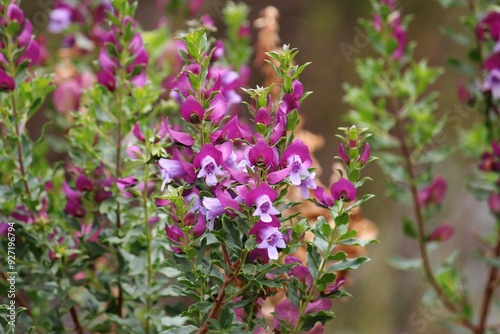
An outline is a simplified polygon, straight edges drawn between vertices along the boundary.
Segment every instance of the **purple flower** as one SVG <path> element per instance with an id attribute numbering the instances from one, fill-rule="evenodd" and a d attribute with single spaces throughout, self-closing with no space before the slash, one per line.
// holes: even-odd
<path id="1" fill-rule="evenodd" d="M 284 152 L 281 158 L 280 165 L 286 168 L 272 173 L 268 174 L 268 181 L 273 184 L 275 184 L 281 181 L 288 176 L 293 185 L 300 186 L 302 182 L 302 178 L 310 178 L 311 176 L 307 168 L 309 168 L 312 164 L 312 159 L 311 159 L 308 147 L 300 140 L 296 139 L 288 147 Z"/>
<path id="2" fill-rule="evenodd" d="M 81 193 L 72 189 L 67 183 L 65 180 L 63 183 L 63 191 L 68 199 L 77 200 L 79 200 L 81 196 Z"/>
<path id="3" fill-rule="evenodd" d="M 168 119 L 165 119 L 162 123 L 162 131 L 164 131 L 170 135 L 171 139 L 176 142 L 189 147 L 193 145 L 194 143 L 194 139 L 187 133 L 182 132 L 174 130 L 169 126 Z"/>
<path id="4" fill-rule="evenodd" d="M 129 176 L 124 178 L 118 179 L 114 179 L 118 188 L 124 197 L 134 197 L 131 193 L 127 191 L 127 187 L 128 188 L 132 187 L 138 184 L 138 180 L 132 176 Z"/>
<path id="5" fill-rule="evenodd" d="M 180 108 L 181 115 L 187 122 L 195 124 L 199 123 L 203 120 L 204 116 L 204 110 L 201 104 L 192 96 L 188 96 Z"/>
<path id="6" fill-rule="evenodd" d="M 222 215 L 225 211 L 225 209 L 218 198 L 216 198 L 204 197 L 202 202 L 204 207 L 206 210 L 205 214 L 206 218 L 208 221 L 208 227 L 210 231 L 213 230 L 214 226 L 214 222 L 216 218 Z"/>
<path id="7" fill-rule="evenodd" d="M 441 204 L 444 199 L 445 193 L 446 193 L 447 185 L 446 181 L 440 176 L 435 177 L 431 184 L 421 190 L 419 194 L 419 201 L 422 206 L 427 207 L 432 204 L 437 205 Z"/>
<path id="8" fill-rule="evenodd" d="M 142 132 L 138 123 L 136 122 L 133 127 L 133 134 L 139 141 L 144 142 L 145 140 L 145 138 Z"/>
<path id="9" fill-rule="evenodd" d="M 17 64 L 21 64 L 23 62 L 27 60 L 29 65 L 30 66 L 34 65 L 37 62 L 40 55 L 40 48 L 38 44 L 35 40 L 31 39 L 26 47 L 26 48 L 23 55 L 18 59 Z"/>
<path id="10" fill-rule="evenodd" d="M 135 145 L 131 146 L 129 146 L 126 150 L 127 155 L 132 159 L 140 159 L 143 155 L 143 154 L 139 146 Z"/>
<path id="11" fill-rule="evenodd" d="M 79 200 L 73 199 L 68 199 L 68 202 L 66 203 L 65 210 L 69 215 L 80 218 L 85 216 L 85 211 L 81 205 Z"/>
<path id="12" fill-rule="evenodd" d="M 485 172 L 494 171 L 500 171 L 500 141 L 492 141 L 491 145 L 492 147 L 492 152 L 486 152 L 482 154 L 481 158 L 481 162 L 479 165 L 479 169 Z"/>
<path id="13" fill-rule="evenodd" d="M 267 108 L 261 107 L 255 114 L 254 119 L 255 123 L 260 123 L 266 125 L 264 126 L 269 126 L 271 122 L 271 117 L 270 113 Z"/>
<path id="14" fill-rule="evenodd" d="M 14 79 L 6 73 L 0 68 L 0 90 L 3 91 L 10 91 L 14 90 L 16 85 Z"/>
<path id="15" fill-rule="evenodd" d="M 7 8 L 7 17 L 10 22 L 15 21 L 21 26 L 24 20 L 24 14 L 20 7 L 19 8 L 16 4 L 10 3 Z"/>
<path id="16" fill-rule="evenodd" d="M 98 83 L 102 85 L 112 92 L 116 90 L 116 80 L 112 72 L 111 72 L 107 70 L 100 70 L 97 75 L 97 79 Z"/>
<path id="17" fill-rule="evenodd" d="M 371 155 L 370 148 L 369 144 L 367 143 L 366 142 L 365 148 L 362 154 L 359 156 L 358 161 L 361 161 L 361 164 L 364 165 L 367 163 Z"/>
<path id="18" fill-rule="evenodd" d="M 0 221 L 0 236 L 6 236 L 8 233 L 9 224 L 2 221 Z"/>
<path id="19" fill-rule="evenodd" d="M 195 167 L 200 169 L 197 175 L 198 178 L 203 177 L 207 185 L 211 186 L 215 186 L 217 183 L 217 175 L 221 176 L 225 174 L 222 171 L 219 167 L 222 162 L 222 153 L 216 148 L 211 144 L 207 144 L 202 147 L 199 153 L 195 157 L 193 163 Z"/>
<path id="20" fill-rule="evenodd" d="M 162 170 L 161 172 L 163 180 L 161 188 L 162 192 L 166 184 L 171 183 L 172 179 L 179 178 L 183 177 L 186 173 L 180 162 L 176 160 L 161 158 L 158 162 Z"/>
<path id="21" fill-rule="evenodd" d="M 249 129 L 242 124 L 237 116 L 235 116 L 219 131 L 214 133 L 210 136 L 211 142 L 215 142 L 222 139 L 227 139 L 240 140 L 242 139 L 248 141 L 252 141 L 252 135 Z"/>
<path id="22" fill-rule="evenodd" d="M 110 56 L 108 54 L 105 48 L 102 48 L 99 53 L 98 59 L 101 66 L 102 70 L 105 70 L 111 73 L 117 68 L 119 67 L 119 66 L 116 61 L 112 60 Z"/>
<path id="23" fill-rule="evenodd" d="M 82 192 L 87 191 L 85 192 L 89 192 L 93 190 L 93 185 L 89 178 L 85 175 L 81 174 L 76 181 L 75 186 L 78 191 Z"/>
<path id="24" fill-rule="evenodd" d="M 492 39 L 496 41 L 500 40 L 500 12 L 492 11 L 487 14 L 476 26 L 476 34 L 480 40 L 486 40 L 485 33 L 489 32 Z"/>
<path id="25" fill-rule="evenodd" d="M 326 207 L 331 207 L 334 205 L 335 201 L 333 197 L 327 193 L 323 187 L 320 186 L 316 186 L 318 187 L 314 190 L 314 194 L 319 203 Z"/>
<path id="26" fill-rule="evenodd" d="M 492 213 L 496 215 L 500 215 L 500 193 L 493 193 L 491 194 L 490 194 L 487 201 L 488 203 L 488 207 Z"/>
<path id="27" fill-rule="evenodd" d="M 322 311 L 327 311 L 331 309 L 332 305 L 332 300 L 329 298 L 321 298 L 316 300 L 312 301 L 307 305 L 305 313 L 316 313 Z"/>
<path id="28" fill-rule="evenodd" d="M 246 201 L 247 205 L 251 206 L 255 205 L 256 209 L 253 214 L 253 216 L 259 216 L 262 221 L 267 223 L 272 222 L 273 218 L 272 215 L 278 215 L 280 212 L 274 207 L 272 202 L 276 199 L 277 195 L 275 191 L 267 184 L 261 183 L 258 187 L 250 191 L 246 196 Z"/>
<path id="29" fill-rule="evenodd" d="M 344 161 L 345 165 L 349 165 L 350 161 L 350 159 L 346 151 L 345 147 L 343 143 L 340 143 L 339 149 L 338 152 L 339 157 Z"/>
<path id="30" fill-rule="evenodd" d="M 289 276 L 292 276 L 305 283 L 309 286 L 311 286 L 312 281 L 312 277 L 307 266 L 302 265 L 302 261 L 299 259 L 293 256 L 288 255 L 285 259 L 285 263 L 288 264 L 294 263 L 298 263 L 299 264 L 295 266 L 288 272 Z"/>
<path id="31" fill-rule="evenodd" d="M 356 189 L 353 183 L 348 180 L 344 178 L 341 178 L 331 186 L 330 191 L 334 200 L 343 200 L 345 199 L 349 201 L 354 201 L 356 197 Z"/>
<path id="32" fill-rule="evenodd" d="M 440 225 L 429 235 L 428 240 L 431 241 L 435 241 L 435 240 L 443 242 L 451 238 L 454 233 L 454 229 L 451 225 L 447 223 L 444 223 Z"/>
<path id="33" fill-rule="evenodd" d="M 301 180 L 300 188 L 301 196 L 304 199 L 308 199 L 310 196 L 310 190 L 314 190 L 318 187 L 314 180 L 316 174 L 317 173 L 313 172 L 306 178 Z"/>
<path id="34" fill-rule="evenodd" d="M 325 329 L 322 323 L 318 321 L 318 322 L 315 323 L 314 327 L 309 330 L 306 334 L 323 334 Z"/>
<path id="35" fill-rule="evenodd" d="M 484 60 L 483 66 L 487 71 L 491 71 L 497 68 L 500 68 L 500 52 L 495 52 Z"/>
<path id="36" fill-rule="evenodd" d="M 168 238 L 173 242 L 181 246 L 185 245 L 187 240 L 191 238 L 197 238 L 203 234 L 206 230 L 206 223 L 204 219 L 203 215 L 198 215 L 197 223 L 193 227 L 189 234 L 185 232 L 178 226 L 174 224 L 171 226 L 165 223 L 165 231 Z M 172 247 L 172 250 L 177 253 L 181 253 L 181 249 L 177 247 Z"/>
<path id="37" fill-rule="evenodd" d="M 393 52 L 392 57 L 393 60 L 397 60 L 401 59 L 404 55 L 404 51 L 407 43 L 407 37 L 406 32 L 403 28 L 400 23 L 400 18 L 398 18 L 395 23 L 394 26 L 393 35 L 396 40 L 398 44 L 396 50 Z"/>
<path id="38" fill-rule="evenodd" d="M 76 79 L 70 79 L 58 85 L 54 92 L 53 99 L 54 105 L 57 111 L 62 114 L 66 113 L 70 111 L 76 111 L 79 106 L 82 93 L 82 88 L 80 84 Z"/>
<path id="39" fill-rule="evenodd" d="M 299 111 L 300 105 L 300 99 L 302 98 L 304 91 L 303 86 L 301 82 L 297 80 L 293 80 L 292 85 L 292 92 L 284 95 L 280 106 L 280 110 L 286 114 L 288 114 L 294 110 Z"/>
<path id="40" fill-rule="evenodd" d="M 300 313 L 296 306 L 291 303 L 287 298 L 275 306 L 276 316 L 283 321 L 289 324 L 291 328 L 295 328 L 300 317 Z M 281 326 L 280 321 L 274 317 L 274 327 L 280 330 Z"/>
<path id="41" fill-rule="evenodd" d="M 225 115 L 228 107 L 228 103 L 226 99 L 222 93 L 217 93 L 214 97 L 211 102 L 207 112 L 208 116 L 207 118 L 208 120 L 212 120 L 218 122 L 220 122 Z"/>
<path id="42" fill-rule="evenodd" d="M 494 99 L 496 100 L 500 98 L 500 69 L 494 68 L 489 72 L 487 77 L 485 81 L 483 83 L 481 89 L 484 91 L 490 91 Z"/>
<path id="43" fill-rule="evenodd" d="M 248 151 L 248 157 L 249 161 L 252 165 L 260 167 L 265 168 L 272 166 L 276 167 L 278 163 L 278 154 L 277 150 L 270 147 L 263 139 L 259 139 L 255 145 Z"/>
<path id="44" fill-rule="evenodd" d="M 48 27 L 48 31 L 54 34 L 60 33 L 66 29 L 71 24 L 71 20 L 72 12 L 67 8 L 61 7 L 63 8 L 57 8 L 53 10 L 50 14 L 50 21 Z"/>
<path id="45" fill-rule="evenodd" d="M 285 242 L 283 238 L 283 234 L 279 230 L 280 223 L 278 219 L 274 218 L 270 222 L 266 222 L 260 221 L 255 224 L 250 231 L 249 234 L 255 234 L 257 238 L 257 249 L 266 249 L 267 251 L 268 258 L 274 260 L 278 259 L 278 252 L 277 248 L 285 248 L 286 246 Z"/>
<path id="46" fill-rule="evenodd" d="M 29 44 L 29 43 L 32 38 L 33 31 L 33 27 L 30 21 L 31 20 L 26 19 L 24 25 L 24 27 L 21 33 L 16 39 L 18 46 L 23 47 Z"/>
<path id="47" fill-rule="evenodd" d="M 322 293 L 324 295 L 329 295 L 333 293 L 339 289 L 345 282 L 346 281 L 345 277 L 338 277 L 335 282 L 332 283 L 327 285 L 325 289 Z"/>

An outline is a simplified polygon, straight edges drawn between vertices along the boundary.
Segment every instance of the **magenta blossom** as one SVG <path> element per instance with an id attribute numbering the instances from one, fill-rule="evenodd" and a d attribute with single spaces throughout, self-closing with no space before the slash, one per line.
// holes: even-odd
<path id="1" fill-rule="evenodd" d="M 5 72 L 0 68 L 0 91 L 11 91 L 15 89 L 16 85 L 14 79 Z"/>
<path id="2" fill-rule="evenodd" d="M 366 143 L 365 148 L 362 154 L 358 157 L 357 161 L 360 161 L 362 165 L 365 165 L 368 161 L 371 155 L 370 147 L 368 143 Z"/>
<path id="3" fill-rule="evenodd" d="M 250 231 L 249 234 L 256 234 L 257 238 L 257 248 L 262 249 L 266 249 L 269 259 L 275 260 L 278 259 L 278 248 L 285 248 L 286 246 L 285 242 L 283 238 L 283 234 L 279 230 L 279 222 L 274 216 L 271 222 L 266 222 L 260 221 L 255 224 Z"/>
<path id="4" fill-rule="evenodd" d="M 195 225 L 193 227 L 189 234 L 183 231 L 181 228 L 174 224 L 171 226 L 165 223 L 165 231 L 167 236 L 172 242 L 181 246 L 184 246 L 188 240 L 193 238 L 197 238 L 203 234 L 206 230 L 206 223 L 204 217 L 200 214 Z M 177 253 L 181 253 L 181 249 L 177 247 L 172 247 L 172 250 Z"/>
<path id="5" fill-rule="evenodd" d="M 293 80 L 292 85 L 292 92 L 288 93 L 283 96 L 282 103 L 280 106 L 280 110 L 286 114 L 288 114 L 294 110 L 299 111 L 300 107 L 300 100 L 304 94 L 304 90 L 303 86 L 301 82 L 297 80 Z"/>
<path id="6" fill-rule="evenodd" d="M 500 69 L 494 68 L 489 72 L 487 77 L 486 79 L 483 83 L 481 89 L 484 91 L 490 91 L 494 100 L 500 99 Z"/>
<path id="7" fill-rule="evenodd" d="M 344 161 L 345 165 L 349 165 L 350 161 L 350 159 L 346 151 L 345 147 L 343 143 L 340 143 L 339 149 L 338 152 L 339 157 Z"/>
<path id="8" fill-rule="evenodd" d="M 447 223 L 444 223 L 440 225 L 429 235 L 428 240 L 431 241 L 439 241 L 443 242 L 447 240 L 452 237 L 454 233 L 454 229 L 451 225 Z"/>
<path id="9" fill-rule="evenodd" d="M 50 33 L 56 34 L 60 33 L 70 26 L 72 13 L 68 8 L 55 8 L 50 14 L 50 19 L 49 24 L 47 28 Z"/>
<path id="10" fill-rule="evenodd" d="M 193 161 L 194 168 L 199 168 L 199 171 L 197 175 L 198 178 L 205 178 L 206 184 L 210 186 L 214 186 L 218 183 L 217 176 L 221 176 L 225 174 L 220 168 L 222 161 L 222 154 L 216 147 L 211 144 L 206 144 L 195 157 Z"/>
<path id="11" fill-rule="evenodd" d="M 487 14 L 477 25 L 476 30 L 477 37 L 481 40 L 486 40 L 485 34 L 489 32 L 490 35 L 493 40 L 498 41 L 500 38 L 500 12 L 492 11 Z"/>
<path id="12" fill-rule="evenodd" d="M 217 198 L 204 197 L 202 203 L 204 208 L 206 209 L 201 212 L 205 211 L 206 218 L 208 221 L 208 227 L 210 231 L 214 229 L 214 223 L 215 219 L 225 213 L 225 208 L 222 204 L 220 200 Z"/>
<path id="13" fill-rule="evenodd" d="M 249 161 L 252 165 L 267 168 L 272 166 L 273 168 L 277 167 L 278 163 L 278 152 L 276 148 L 271 148 L 263 139 L 259 139 L 255 145 L 248 151 L 248 157 Z"/>
<path id="14" fill-rule="evenodd" d="M 288 176 L 292 185 L 300 186 L 303 179 L 311 178 L 311 174 L 309 173 L 308 168 L 311 167 L 312 163 L 308 147 L 300 140 L 296 139 L 286 149 L 281 157 L 280 164 L 284 169 L 274 172 L 268 174 L 268 181 L 273 184 L 278 183 Z"/>
<path id="15" fill-rule="evenodd" d="M 500 216 L 500 193 L 491 193 L 488 198 L 487 203 L 488 201 L 488 207 L 493 214 L 498 215 Z"/>
<path id="16" fill-rule="evenodd" d="M 444 199 L 447 187 L 447 182 L 440 176 L 436 176 L 431 184 L 422 189 L 419 194 L 419 201 L 422 206 L 427 207 L 432 204 L 436 205 L 440 205 Z"/>
<path id="17" fill-rule="evenodd" d="M 295 327 L 300 317 L 300 313 L 296 306 L 287 299 L 285 299 L 280 303 L 276 305 L 275 310 L 277 318 L 289 324 L 291 328 Z M 331 309 L 332 303 L 331 299 L 327 298 L 322 298 L 315 300 L 311 301 L 306 308 L 305 313 L 315 313 L 321 311 L 327 311 Z M 278 319 L 274 318 L 274 325 L 276 329 L 281 329 L 281 325 Z M 318 332 L 319 328 L 315 326 L 316 330 L 309 333 L 321 333 L 321 331 Z"/>
<path id="18" fill-rule="evenodd" d="M 341 178 L 331 186 L 330 190 L 333 198 L 335 200 L 343 200 L 354 201 L 356 197 L 356 189 L 353 183 L 348 180 L 344 178 Z"/>
<path id="19" fill-rule="evenodd" d="M 277 195 L 276 193 L 268 184 L 262 183 L 256 188 L 250 191 L 246 196 L 246 201 L 247 205 L 251 206 L 255 205 L 256 209 L 253 214 L 253 216 L 259 216 L 262 221 L 267 223 L 272 222 L 274 214 L 275 216 L 281 213 L 274 207 L 272 202 L 276 199 Z"/>

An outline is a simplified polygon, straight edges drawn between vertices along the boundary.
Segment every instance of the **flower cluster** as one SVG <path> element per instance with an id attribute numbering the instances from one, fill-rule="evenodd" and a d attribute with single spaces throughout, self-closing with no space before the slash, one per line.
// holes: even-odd
<path id="1" fill-rule="evenodd" d="M 50 33 L 57 34 L 64 33 L 71 30 L 70 27 L 74 25 L 78 27 L 77 32 L 72 31 L 65 35 L 62 43 L 64 48 L 75 47 L 83 51 L 91 51 L 93 48 L 102 46 L 106 39 L 108 32 L 105 21 L 108 11 L 113 11 L 113 7 L 109 0 L 87 1 L 79 1 L 77 2 L 65 0 L 56 0 L 53 5 L 53 9 L 50 14 L 50 20 L 47 28 Z"/>
<path id="2" fill-rule="evenodd" d="M 101 70 L 97 75 L 98 82 L 109 90 L 114 91 L 117 86 L 117 80 L 123 83 L 128 80 L 134 85 L 138 87 L 143 87 L 146 83 L 146 75 L 145 70 L 149 61 L 149 57 L 144 47 L 141 33 L 133 33 L 136 26 L 136 21 L 132 18 L 127 16 L 121 22 L 115 22 L 103 40 L 104 45 L 99 54 L 99 62 L 101 66 Z"/>
<path id="3" fill-rule="evenodd" d="M 500 215 L 500 141 L 492 141 L 491 146 L 491 151 L 486 151 L 481 157 L 481 163 L 479 164 L 479 168 L 482 172 L 486 173 L 490 173 L 496 176 L 494 180 L 496 180 L 490 193 L 488 197 L 488 206 L 491 212 L 495 215 Z"/>
<path id="4" fill-rule="evenodd" d="M 407 45 L 408 38 L 407 37 L 406 31 L 402 23 L 402 17 L 399 11 L 396 10 L 396 3 L 392 0 L 381 0 L 380 5 L 385 9 L 375 14 L 373 21 L 373 28 L 378 32 L 383 32 L 389 35 L 387 37 L 396 42 L 392 48 L 392 60 L 401 60 L 405 53 L 405 49 Z"/>
<path id="5" fill-rule="evenodd" d="M 500 12 L 496 11 L 491 11 L 477 24 L 476 29 L 477 38 L 483 42 L 492 41 L 494 42 L 493 51 L 484 61 L 483 66 L 487 73 L 487 77 L 482 86 L 482 90 L 491 93 L 492 97 L 496 100 L 500 98 L 500 19 Z"/>
<path id="6" fill-rule="evenodd" d="M 16 86 L 15 79 L 17 75 L 21 72 L 23 68 L 32 66 L 36 64 L 40 55 L 40 46 L 33 36 L 33 27 L 31 21 L 25 17 L 24 13 L 16 3 L 13 1 L 6 6 L 0 5 L 0 24 L 5 32 L 7 30 L 10 36 L 6 36 L 7 38 L 0 41 L 0 91 L 10 91 L 14 90 Z"/>
<path id="7" fill-rule="evenodd" d="M 232 84 L 225 73 L 213 69 L 218 67 L 211 64 L 213 52 L 205 52 L 206 46 L 202 44 L 206 37 L 200 30 L 184 38 L 185 48 L 181 48 L 180 52 L 188 63 L 175 82 L 173 95 L 180 104 L 180 113 L 189 132 L 181 131 L 182 127 L 176 127 L 165 121 L 164 126 L 169 135 L 169 158 L 159 159 L 164 185 L 182 181 L 191 185 L 184 190 L 186 198 L 192 197 L 188 212 L 199 217 L 196 221 L 207 221 L 209 231 L 217 227 L 215 222 L 225 214 L 234 217 L 242 213 L 249 213 L 253 222 L 248 235 L 256 235 L 257 247 L 249 256 L 263 255 L 264 261 L 278 258 L 278 249 L 286 247 L 280 229 L 278 203 L 278 188 L 290 185 L 300 187 L 305 198 L 309 197 L 309 189 L 316 189 L 311 158 L 307 147 L 301 140 L 286 141 L 291 112 L 297 112 L 303 92 L 303 86 L 297 79 L 293 80 L 291 90 L 284 95 L 280 103 L 272 103 L 266 89 L 249 90 L 252 100 L 249 108 L 258 130 L 253 130 L 236 116 L 227 115 L 230 106 L 227 86 Z M 184 221 L 185 217 L 173 217 L 174 222 Z M 283 57 L 289 57 L 290 52 L 284 52 Z M 195 50 L 196 45 L 202 50 Z M 167 226 L 167 233 L 172 228 Z"/>
<path id="8" fill-rule="evenodd" d="M 99 204 L 112 196 L 112 192 L 110 191 L 112 184 L 112 179 L 105 175 L 104 166 L 102 165 L 94 170 L 90 176 L 85 173 L 82 168 L 72 165 L 66 167 L 69 174 L 75 181 L 74 188 L 72 188 L 65 180 L 63 184 L 63 190 L 66 196 L 67 200 L 65 207 L 66 213 L 77 218 L 82 218 L 87 214 L 85 207 L 92 207 L 96 204 Z M 85 201 L 87 205 L 83 205 Z"/>

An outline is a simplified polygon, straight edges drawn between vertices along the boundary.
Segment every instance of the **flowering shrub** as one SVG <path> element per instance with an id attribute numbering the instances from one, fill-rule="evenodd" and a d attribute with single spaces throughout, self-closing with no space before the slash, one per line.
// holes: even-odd
<path id="1" fill-rule="evenodd" d="M 326 321 L 333 318 L 332 302 L 348 293 L 341 290 L 348 270 L 356 269 L 370 259 L 351 249 L 368 245 L 374 240 L 358 237 L 350 223 L 351 213 L 359 214 L 359 206 L 373 196 L 358 194 L 367 178 L 360 173 L 371 160 L 367 130 L 355 127 L 341 128 L 338 177 L 330 188 L 320 185 L 309 146 L 297 137 L 302 102 L 308 95 L 299 77 L 308 64 L 296 65 L 297 50 L 287 46 L 258 56 L 267 59 L 275 80 L 272 85 L 247 89 L 250 66 L 248 8 L 241 4 L 228 3 L 223 12 L 228 38 L 217 40 L 210 34 L 215 28 L 212 18 L 204 16 L 179 35 L 170 34 L 176 22 L 165 19 L 155 31 L 143 32 L 134 17 L 137 4 L 125 0 L 81 2 L 55 0 L 48 30 L 61 41 L 61 49 L 54 58 L 33 36 L 32 26 L 17 1 L 3 0 L 0 6 L 0 43 L 1 155 L 0 204 L 2 247 L 2 286 L 9 287 L 6 304 L 2 306 L 1 329 L 8 333 L 23 332 L 172 333 L 240 332 L 259 333 L 323 333 Z M 51 119 L 37 139 L 30 138 L 25 124 L 39 111 L 52 90 Z M 158 8 L 187 18 L 196 16 L 202 1 L 157 1 Z M 297 207 L 305 203 L 316 204 L 327 216 L 305 216 Z M 46 157 L 49 150 L 64 152 L 64 160 L 55 163 Z"/>
<path id="2" fill-rule="evenodd" d="M 471 70 L 471 65 L 452 58 L 450 62 L 455 68 L 463 70 L 471 77 L 470 85 L 459 84 L 458 91 L 461 102 L 468 108 L 466 112 L 478 110 L 483 119 L 464 133 L 460 148 L 475 158 L 481 172 L 469 186 L 479 199 L 487 200 L 489 210 L 497 222 L 492 228 L 493 234 L 485 238 L 486 255 L 481 255 L 488 269 L 480 307 L 475 309 L 470 299 L 471 294 L 465 285 L 466 279 L 457 265 L 457 253 L 453 253 L 444 261 L 437 264 L 432 261 L 441 244 L 449 239 L 454 233 L 453 223 L 434 223 L 436 213 L 440 210 L 447 190 L 447 181 L 435 171 L 436 165 L 444 160 L 452 150 L 437 136 L 448 125 L 446 119 L 437 117 L 436 92 L 427 92 L 443 70 L 429 67 L 425 61 L 415 61 L 412 56 L 413 44 L 408 43 L 406 33 L 409 20 L 398 9 L 395 0 L 373 2 L 374 18 L 363 22 L 378 57 L 362 59 L 357 62 L 357 71 L 364 81 L 360 87 L 346 85 L 345 99 L 354 109 L 348 117 L 350 121 L 369 128 L 375 135 L 370 143 L 380 157 L 379 161 L 390 182 L 390 193 L 401 202 L 413 208 L 412 217 L 403 216 L 402 223 L 405 234 L 418 242 L 420 258 L 407 259 L 400 257 L 391 258 L 391 264 L 397 268 L 409 270 L 422 268 L 432 293 L 451 315 L 449 320 L 475 333 L 484 333 L 493 331 L 496 325 L 487 320 L 493 301 L 493 294 L 498 285 L 498 259 L 500 255 L 498 196 L 500 181 L 496 164 L 499 151 L 500 128 L 497 91 L 498 49 L 500 15 L 496 7 L 491 7 L 485 2 L 469 1 L 471 14 L 463 20 L 468 27 L 473 27 L 476 40 L 475 47 L 469 51 L 470 59 L 479 65 L 480 71 Z M 473 41 L 463 34 L 445 29 L 452 39 L 468 46 L 474 45 Z M 444 6 L 460 6 L 461 1 L 441 1 Z"/>

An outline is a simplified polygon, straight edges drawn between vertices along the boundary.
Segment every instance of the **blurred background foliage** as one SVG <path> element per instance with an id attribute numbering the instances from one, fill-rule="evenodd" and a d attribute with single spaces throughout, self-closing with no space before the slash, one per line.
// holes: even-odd
<path id="1" fill-rule="evenodd" d="M 281 42 L 301 50 L 297 58 L 298 63 L 313 62 L 300 77 L 306 89 L 314 92 L 305 102 L 301 110 L 306 120 L 305 128 L 325 138 L 325 147 L 315 154 L 323 169 L 322 180 L 328 182 L 333 156 L 337 154 L 338 140 L 333 136 L 338 127 L 349 125 L 343 119 L 349 107 L 342 101 L 343 93 L 342 82 L 358 83 L 359 79 L 354 70 L 354 58 L 372 55 L 371 49 L 360 34 L 362 30 L 358 22 L 359 17 L 370 18 L 370 5 L 368 0 L 270 0 L 246 0 L 251 9 L 250 17 L 252 21 L 258 17 L 260 10 L 271 4 L 280 10 Z M 385 180 L 377 164 L 372 164 L 365 172 L 375 179 L 363 189 L 378 196 L 364 206 L 364 215 L 378 225 L 380 243 L 370 247 L 371 261 L 351 277 L 353 286 L 348 289 L 355 297 L 333 305 L 337 318 L 328 332 L 347 334 L 352 333 L 443 333 L 453 331 L 438 322 L 446 313 L 439 304 L 422 305 L 421 298 L 425 293 L 422 271 L 402 272 L 388 266 L 388 258 L 397 253 L 409 258 L 418 256 L 417 243 L 404 236 L 399 222 L 404 210 L 387 196 Z M 466 111 L 456 112 L 461 106 L 457 98 L 456 84 L 460 77 L 446 62 L 450 56 L 466 60 L 465 50 L 440 32 L 445 27 L 461 31 L 460 16 L 464 14 L 462 9 L 443 9 L 437 1 L 423 1 L 401 0 L 400 7 L 401 11 L 415 15 L 409 30 L 409 39 L 417 41 L 415 52 L 416 59 L 426 58 L 431 66 L 441 66 L 446 70 L 433 88 L 441 94 L 438 100 L 440 115 L 449 112 L 455 113 L 454 121 L 446 126 L 446 132 L 442 137 L 448 144 L 456 142 L 461 128 L 469 128 L 475 117 Z M 465 190 L 467 178 L 478 162 L 466 158 L 462 152 L 455 152 L 448 160 L 437 168 L 438 173 L 447 179 L 449 186 L 443 210 L 436 219 L 435 224 L 447 220 L 456 228 L 456 233 L 446 244 L 441 255 L 446 258 L 446 252 L 458 246 L 461 251 L 459 263 L 468 278 L 471 290 L 471 298 L 475 305 L 479 304 L 480 290 L 487 274 L 484 265 L 475 259 L 474 252 L 478 245 L 473 236 L 490 231 L 493 221 L 484 203 L 479 203 Z M 52 0 L 30 0 L 21 2 L 27 17 L 31 19 L 38 33 L 45 33 Z M 136 17 L 145 30 L 155 29 L 159 14 L 154 0 L 142 0 Z M 200 13 L 208 13 L 220 27 L 224 0 L 207 0 Z M 42 120 L 35 117 L 28 126 L 35 137 Z M 252 76 L 251 87 L 263 82 L 259 72 L 255 70 Z M 53 36 L 47 35 L 48 50 L 54 50 L 58 43 Z M 500 315 L 497 310 L 489 319 L 500 319 Z"/>

